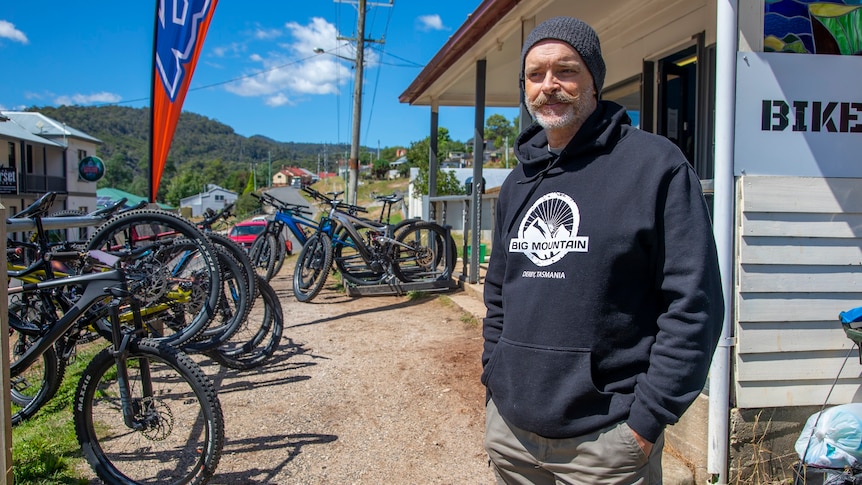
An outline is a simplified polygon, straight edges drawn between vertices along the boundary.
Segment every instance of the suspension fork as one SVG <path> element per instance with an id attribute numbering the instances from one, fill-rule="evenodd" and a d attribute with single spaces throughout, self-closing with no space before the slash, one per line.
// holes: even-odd
<path id="1" fill-rule="evenodd" d="M 129 428 L 138 431 L 144 429 L 145 421 L 135 418 L 153 395 L 151 375 L 148 359 L 142 357 L 139 361 L 142 391 L 142 400 L 136 404 L 132 399 L 127 365 L 129 352 L 129 346 L 133 337 L 143 331 L 143 323 L 140 310 L 140 304 L 136 299 L 131 298 L 130 305 L 133 316 L 134 328 L 132 332 L 122 332 L 119 311 L 119 302 L 116 298 L 109 304 L 108 311 L 111 322 L 112 342 L 112 348 L 111 352 L 114 358 L 117 369 L 117 376 L 121 402 L 125 425 Z"/>

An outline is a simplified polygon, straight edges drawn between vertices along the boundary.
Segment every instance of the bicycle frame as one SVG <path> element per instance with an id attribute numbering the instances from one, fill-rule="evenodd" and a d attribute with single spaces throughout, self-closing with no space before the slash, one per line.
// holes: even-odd
<path id="1" fill-rule="evenodd" d="M 57 342 L 93 306 L 108 297 L 117 296 L 126 291 L 125 278 L 122 270 L 113 269 L 107 271 L 53 279 L 37 283 L 29 283 L 8 289 L 8 295 L 31 293 L 39 291 L 76 285 L 81 285 L 84 289 L 81 295 L 50 328 L 45 334 L 41 335 L 36 343 L 27 349 L 17 361 L 11 364 L 10 369 L 11 376 L 16 376 L 35 362 L 46 350 Z M 26 334 L 29 330 L 15 315 L 9 314 L 9 326 Z"/>
<path id="2" fill-rule="evenodd" d="M 357 217 L 333 207 L 330 211 L 328 219 L 334 223 L 331 231 L 332 245 L 340 245 L 353 248 L 357 250 L 366 264 L 370 264 L 376 260 L 374 256 L 362 239 L 362 235 L 359 232 L 359 228 L 364 228 L 373 230 L 381 233 L 377 238 L 381 243 L 400 246 L 407 249 L 411 247 L 396 240 L 393 236 L 393 230 L 395 226 L 388 224 L 372 221 L 368 219 Z M 337 237 L 337 228 L 343 227 L 348 233 L 353 242 L 353 244 Z"/>
<path id="3" fill-rule="evenodd" d="M 315 229 L 318 227 L 319 223 L 311 218 L 290 212 L 292 211 L 279 209 L 275 213 L 272 220 L 268 221 L 267 227 L 266 231 L 278 236 L 280 235 L 282 227 L 287 227 L 301 245 L 305 245 L 309 237 L 303 228 L 303 226 Z"/>

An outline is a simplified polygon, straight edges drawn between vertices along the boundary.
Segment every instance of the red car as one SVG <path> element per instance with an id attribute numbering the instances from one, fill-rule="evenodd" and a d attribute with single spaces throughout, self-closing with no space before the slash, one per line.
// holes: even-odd
<path id="1" fill-rule="evenodd" d="M 247 250 L 251 247 L 258 234 L 262 233 L 266 229 L 267 221 L 263 220 L 252 220 L 250 221 L 245 221 L 235 224 L 231 229 L 228 235 L 229 238 Z"/>

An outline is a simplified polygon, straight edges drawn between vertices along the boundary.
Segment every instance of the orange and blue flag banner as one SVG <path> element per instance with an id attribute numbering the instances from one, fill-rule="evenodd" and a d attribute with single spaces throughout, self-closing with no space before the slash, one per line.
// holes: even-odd
<path id="1" fill-rule="evenodd" d="M 155 202 L 160 182 L 185 97 L 203 45 L 204 40 L 218 0 L 157 0 L 157 8 L 155 24 L 153 62 L 153 77 L 151 98 L 150 185 L 150 202 Z"/>

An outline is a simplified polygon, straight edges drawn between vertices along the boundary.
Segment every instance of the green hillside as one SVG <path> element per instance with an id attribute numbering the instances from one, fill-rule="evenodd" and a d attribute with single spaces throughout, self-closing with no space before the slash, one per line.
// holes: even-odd
<path id="1" fill-rule="evenodd" d="M 271 166 L 273 173 L 283 166 L 297 166 L 316 172 L 319 158 L 326 150 L 330 171 L 334 170 L 334 155 L 349 152 L 349 144 L 325 145 L 317 143 L 279 142 L 263 136 L 246 137 L 236 134 L 232 128 L 218 121 L 198 114 L 183 112 L 178 123 L 158 195 L 158 200 L 177 206 L 180 198 L 199 192 L 206 183 L 214 183 L 239 193 L 248 184 L 253 165 L 258 186 L 267 186 Z M 114 106 L 85 107 L 77 106 L 33 107 L 29 111 L 37 111 L 97 138 L 104 143 L 97 148 L 97 155 L 106 162 L 106 175 L 99 183 L 99 187 L 113 187 L 143 196 L 147 194 L 148 161 L 149 109 Z M 363 155 L 370 156 L 370 149 L 362 148 Z"/>

